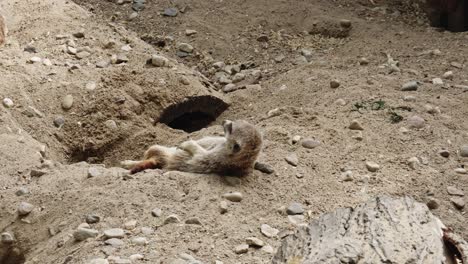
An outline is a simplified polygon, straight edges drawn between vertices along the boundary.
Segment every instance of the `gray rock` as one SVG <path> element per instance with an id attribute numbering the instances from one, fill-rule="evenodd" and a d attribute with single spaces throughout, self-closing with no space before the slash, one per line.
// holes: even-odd
<path id="1" fill-rule="evenodd" d="M 190 44 L 186 43 L 179 43 L 177 47 L 179 51 L 180 51 L 188 53 L 192 53 L 194 49 Z"/>
<path id="2" fill-rule="evenodd" d="M 97 68 L 106 68 L 110 65 L 110 61 L 108 60 L 104 60 L 97 62 L 96 65 Z"/>
<path id="3" fill-rule="evenodd" d="M 448 186 L 447 189 L 447 191 L 449 195 L 460 196 L 464 196 L 464 192 L 461 190 L 457 189 L 457 188 L 452 186 Z"/>
<path id="4" fill-rule="evenodd" d="M 299 160 L 296 154 L 295 153 L 292 153 L 288 154 L 285 158 L 286 162 L 291 165 L 296 167 L 297 165 L 298 167 L 299 161 Z"/>
<path id="5" fill-rule="evenodd" d="M 53 122 L 55 127 L 59 128 L 63 126 L 65 122 L 65 120 L 63 116 L 59 116 L 55 118 Z"/>
<path id="6" fill-rule="evenodd" d="M 290 204 L 286 210 L 286 213 L 289 215 L 296 215 L 303 214 L 304 212 L 304 210 L 301 204 L 296 202 L 294 202 Z"/>
<path id="7" fill-rule="evenodd" d="M 424 127 L 425 125 L 425 120 L 422 118 L 418 116 L 412 116 L 408 118 L 407 122 L 409 127 L 411 128 L 420 129 Z"/>
<path id="8" fill-rule="evenodd" d="M 143 246 L 148 244 L 148 242 L 147 238 L 143 237 L 135 237 L 131 239 L 131 243 L 138 246 Z"/>
<path id="9" fill-rule="evenodd" d="M 380 167 L 377 163 L 369 161 L 367 161 L 366 164 L 366 168 L 371 172 L 377 172 L 380 168 Z"/>
<path id="10" fill-rule="evenodd" d="M 340 83 L 338 80 L 331 80 L 330 83 L 330 87 L 334 89 L 338 88 L 341 84 Z"/>
<path id="11" fill-rule="evenodd" d="M 128 16 L 128 20 L 131 21 L 135 19 L 139 16 L 138 12 L 133 12 Z"/>
<path id="12" fill-rule="evenodd" d="M 148 236 L 152 234 L 153 234 L 154 230 L 150 227 L 142 227 L 141 229 L 141 233 L 144 235 Z"/>
<path id="13" fill-rule="evenodd" d="M 237 73 L 233 76 L 232 81 L 234 83 L 236 83 L 241 81 L 245 79 L 245 74 L 241 73 Z"/>
<path id="14" fill-rule="evenodd" d="M 166 225 L 167 224 L 179 223 L 181 222 L 178 216 L 179 215 L 174 214 L 173 215 L 169 215 L 168 218 L 167 216 L 163 223 Z"/>
<path id="15" fill-rule="evenodd" d="M 156 208 L 151 211 L 152 216 L 157 217 L 161 217 L 162 213 L 162 210 L 160 208 Z"/>
<path id="16" fill-rule="evenodd" d="M 123 238 L 125 235 L 125 233 L 123 229 L 119 228 L 111 228 L 113 229 L 108 229 L 104 231 L 104 237 L 109 239 L 112 238 Z"/>
<path id="17" fill-rule="evenodd" d="M 177 52 L 176 50 L 176 55 L 181 58 L 184 58 L 190 56 L 191 54 L 189 53 L 178 50 Z"/>
<path id="18" fill-rule="evenodd" d="M 117 130 L 118 128 L 116 122 L 113 120 L 108 120 L 104 122 L 104 125 L 111 130 Z"/>
<path id="19" fill-rule="evenodd" d="M 265 244 L 266 243 L 261 240 L 255 237 L 249 237 L 247 238 L 246 239 L 246 244 L 250 246 L 257 247 L 263 247 Z"/>
<path id="20" fill-rule="evenodd" d="M 78 228 L 73 234 L 74 239 L 77 241 L 83 241 L 89 238 L 93 238 L 98 236 L 99 232 L 97 230 L 86 228 Z"/>
<path id="21" fill-rule="evenodd" d="M 145 4 L 146 0 L 133 0 L 132 8 L 133 10 L 138 12 L 144 10 L 145 8 Z"/>
<path id="22" fill-rule="evenodd" d="M 352 22 L 349 20 L 345 19 L 341 19 L 339 22 L 340 26 L 344 28 L 350 28 L 352 26 Z"/>
<path id="23" fill-rule="evenodd" d="M 254 169 L 262 172 L 267 174 L 271 174 L 274 173 L 275 170 L 274 169 L 271 165 L 264 163 L 260 162 L 256 162 L 254 166 Z"/>
<path id="24" fill-rule="evenodd" d="M 109 245 L 116 248 L 121 247 L 125 244 L 121 239 L 115 238 L 111 238 L 106 240 L 103 242 L 107 245 Z"/>
<path id="25" fill-rule="evenodd" d="M 95 167 L 90 167 L 89 169 L 88 167 L 88 172 L 87 174 L 88 178 L 92 178 L 97 177 L 101 175 L 101 172 L 99 168 Z"/>
<path id="26" fill-rule="evenodd" d="M 227 193 L 224 193 L 222 197 L 232 202 L 241 202 L 243 198 L 243 195 L 239 192 L 231 192 Z"/>
<path id="27" fill-rule="evenodd" d="M 191 36 L 196 34 L 199 33 L 195 30 L 187 29 L 185 31 L 185 35 L 187 36 Z"/>
<path id="28" fill-rule="evenodd" d="M 177 8 L 166 8 L 163 13 L 164 16 L 171 17 L 175 17 L 177 16 L 179 12 Z"/>
<path id="29" fill-rule="evenodd" d="M 222 89 L 223 92 L 227 93 L 232 92 L 238 90 L 238 88 L 235 84 L 229 83 L 225 85 Z M 224 83 L 224 80 L 223 81 Z"/>
<path id="30" fill-rule="evenodd" d="M 270 226 L 266 224 L 262 224 L 260 228 L 261 233 L 267 237 L 270 238 L 276 237 L 278 235 L 279 231 L 279 230 Z"/>
<path id="31" fill-rule="evenodd" d="M 15 194 L 18 196 L 22 196 L 28 194 L 29 194 L 29 189 L 25 187 L 20 187 L 16 192 Z"/>
<path id="32" fill-rule="evenodd" d="M 244 254 L 248 252 L 249 247 L 250 246 L 246 244 L 242 244 L 238 246 L 234 249 L 234 252 L 237 254 Z"/>
<path id="33" fill-rule="evenodd" d="M 99 222 L 101 220 L 100 216 L 97 215 L 93 213 L 89 214 L 88 213 L 85 217 L 85 219 L 86 223 L 90 224 L 94 224 Z"/>
<path id="34" fill-rule="evenodd" d="M 187 224 L 198 225 L 202 225 L 202 224 L 199 218 L 197 217 L 193 217 L 188 219 L 184 222 Z"/>
<path id="35" fill-rule="evenodd" d="M 145 257 L 141 254 L 132 254 L 134 255 L 130 255 L 129 259 L 133 262 L 137 262 L 139 260 L 143 260 L 144 258 Z"/>
<path id="36" fill-rule="evenodd" d="M 74 99 L 72 95 L 69 94 L 64 97 L 63 96 L 62 103 L 62 108 L 66 110 L 70 109 L 72 106 L 74 102 Z"/>
<path id="37" fill-rule="evenodd" d="M 303 224 L 305 220 L 305 216 L 303 215 L 288 215 L 288 221 L 292 224 L 297 226 L 298 225 Z"/>
<path id="38" fill-rule="evenodd" d="M 460 210 L 464 208 L 466 203 L 465 202 L 463 198 L 461 197 L 452 197 L 450 200 L 458 210 L 459 208 Z"/>
<path id="39" fill-rule="evenodd" d="M 312 149 L 317 147 L 320 146 L 321 142 L 317 140 L 308 138 L 307 138 L 302 141 L 302 146 L 305 148 Z"/>
<path id="40" fill-rule="evenodd" d="M 228 210 L 228 205 L 226 201 L 221 201 L 220 204 L 220 212 L 221 214 L 225 214 Z"/>
<path id="41" fill-rule="evenodd" d="M 363 126 L 361 124 L 358 120 L 352 120 L 349 126 L 349 129 L 354 130 L 364 130 Z"/>
<path id="42" fill-rule="evenodd" d="M 443 149 L 439 151 L 439 155 L 441 155 L 443 157 L 448 158 L 450 156 L 450 152 L 448 150 L 444 149 Z"/>
<path id="43" fill-rule="evenodd" d="M 83 59 L 88 57 L 92 54 L 86 51 L 81 51 L 77 53 L 76 52 L 76 57 L 79 59 Z"/>
<path id="44" fill-rule="evenodd" d="M 462 145 L 460 148 L 460 156 L 463 157 L 468 157 L 468 145 Z"/>
<path id="45" fill-rule="evenodd" d="M 403 84 L 401 90 L 404 91 L 416 91 L 418 89 L 419 85 L 417 81 L 410 81 L 410 82 Z"/>
<path id="46" fill-rule="evenodd" d="M 306 61 L 311 61 L 313 55 L 312 51 L 305 49 L 301 49 L 301 51 L 300 51 L 302 56 L 303 56 L 308 60 Z"/>
<path id="47" fill-rule="evenodd" d="M 133 230 L 135 229 L 137 224 L 137 220 L 131 220 L 125 223 L 124 224 L 124 228 L 127 230 Z"/>
<path id="48" fill-rule="evenodd" d="M 1 244 L 5 244 L 7 245 L 11 244 L 15 242 L 14 236 L 10 233 L 8 232 L 4 232 L 0 234 L 0 240 Z"/>
<path id="49" fill-rule="evenodd" d="M 31 213 L 34 208 L 34 205 L 31 204 L 26 202 L 21 202 L 19 205 L 17 210 L 19 215 L 22 216 L 29 215 L 27 214 Z"/>

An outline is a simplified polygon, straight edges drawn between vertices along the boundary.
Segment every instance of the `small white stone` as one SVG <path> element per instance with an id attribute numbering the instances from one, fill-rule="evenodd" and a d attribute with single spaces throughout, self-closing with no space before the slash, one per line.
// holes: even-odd
<path id="1" fill-rule="evenodd" d="M 367 161 L 366 164 L 366 168 L 371 172 L 377 172 L 380 168 L 380 167 L 377 163 L 369 161 Z"/>
<path id="2" fill-rule="evenodd" d="M 242 244 L 238 246 L 234 249 L 234 252 L 237 254 L 243 254 L 248 252 L 249 247 L 250 246 L 246 244 Z"/>
<path id="3" fill-rule="evenodd" d="M 262 224 L 260 228 L 261 229 L 261 233 L 267 237 L 272 238 L 277 236 L 279 232 L 279 230 L 270 226 L 266 224 Z"/>
<path id="4" fill-rule="evenodd" d="M 417 169 L 417 168 L 420 163 L 419 159 L 416 157 L 413 157 L 409 158 L 407 162 L 409 167 L 414 170 Z"/>
<path id="5" fill-rule="evenodd" d="M 31 204 L 26 202 L 21 202 L 18 208 L 18 213 L 20 216 L 24 216 L 30 213 L 31 213 L 34 208 L 35 207 Z"/>
<path id="6" fill-rule="evenodd" d="M 107 238 L 123 238 L 125 235 L 124 230 L 119 228 L 113 228 L 104 231 L 104 236 Z"/>
<path id="7" fill-rule="evenodd" d="M 14 105 L 13 101 L 11 101 L 13 100 L 9 98 L 5 98 L 4 97 L 3 102 L 4 107 L 9 108 L 13 107 Z"/>
<path id="8" fill-rule="evenodd" d="M 86 83 L 85 89 L 89 91 L 91 91 L 95 90 L 97 85 L 96 82 L 91 81 L 91 82 Z"/>
<path id="9" fill-rule="evenodd" d="M 148 244 L 148 242 L 146 238 L 144 237 L 136 237 L 131 239 L 132 244 L 138 245 L 139 246 L 143 246 L 147 244 Z"/>
<path id="10" fill-rule="evenodd" d="M 42 61 L 43 65 L 48 66 L 52 66 L 52 62 L 48 59 L 45 59 Z"/>
<path id="11" fill-rule="evenodd" d="M 137 222 L 136 220 L 131 220 L 125 223 L 124 224 L 124 228 L 128 230 L 132 230 L 136 228 Z"/>
<path id="12" fill-rule="evenodd" d="M 435 78 L 432 80 L 433 84 L 438 85 L 443 85 L 444 84 L 442 79 L 440 78 Z"/>
<path id="13" fill-rule="evenodd" d="M 42 61 L 43 60 L 39 57 L 35 57 L 37 56 L 33 57 L 29 59 L 30 63 L 41 63 Z"/>
<path id="14" fill-rule="evenodd" d="M 448 71 L 444 73 L 443 76 L 444 79 L 452 80 L 453 78 L 453 73 L 452 71 Z"/>
<path id="15" fill-rule="evenodd" d="M 243 195 L 239 192 L 231 192 L 229 193 L 224 193 L 222 197 L 232 202 L 238 202 L 242 201 L 243 197 Z"/>
<path id="16" fill-rule="evenodd" d="M 151 62 L 152 65 L 158 67 L 164 67 L 168 65 L 169 64 L 169 60 L 166 58 L 162 56 L 158 55 L 152 55 Z"/>
<path id="17" fill-rule="evenodd" d="M 466 169 L 462 168 L 456 168 L 454 171 L 459 174 L 468 174 L 468 171 Z"/>
<path id="18" fill-rule="evenodd" d="M 246 237 L 246 242 L 249 246 L 262 247 L 266 244 L 261 240 L 255 237 L 248 237 L 247 239 Z"/>
<path id="19" fill-rule="evenodd" d="M 128 258 L 132 261 L 142 260 L 144 257 L 143 255 L 139 254 L 134 254 L 132 255 Z"/>

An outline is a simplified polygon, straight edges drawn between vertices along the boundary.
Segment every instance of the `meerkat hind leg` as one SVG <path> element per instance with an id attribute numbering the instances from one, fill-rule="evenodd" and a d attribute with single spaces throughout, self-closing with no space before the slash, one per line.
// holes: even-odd
<path id="1" fill-rule="evenodd" d="M 179 145 L 179 148 L 188 152 L 193 155 L 206 152 L 206 150 L 195 141 L 191 140 L 187 141 L 186 141 Z"/>

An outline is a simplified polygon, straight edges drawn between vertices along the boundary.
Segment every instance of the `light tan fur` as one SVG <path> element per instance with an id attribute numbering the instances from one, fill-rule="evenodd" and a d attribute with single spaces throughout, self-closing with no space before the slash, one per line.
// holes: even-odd
<path id="1" fill-rule="evenodd" d="M 125 168 L 130 169 L 132 174 L 147 169 L 156 168 L 170 170 L 174 170 L 197 173 L 215 173 L 225 175 L 244 175 L 251 172 L 261 149 L 262 143 L 262 138 L 260 132 L 251 124 L 243 120 L 233 121 L 225 120 L 223 124 L 225 135 L 224 137 L 205 137 L 196 141 L 192 140 L 186 141 L 182 143 L 177 147 L 167 147 L 159 145 L 153 145 L 144 153 L 144 160 L 140 161 L 135 161 L 127 160 L 120 163 Z"/>
<path id="2" fill-rule="evenodd" d="M 6 41 L 7 31 L 8 33 L 5 20 L 1 13 L 0 14 L 0 45 L 3 45 Z"/>

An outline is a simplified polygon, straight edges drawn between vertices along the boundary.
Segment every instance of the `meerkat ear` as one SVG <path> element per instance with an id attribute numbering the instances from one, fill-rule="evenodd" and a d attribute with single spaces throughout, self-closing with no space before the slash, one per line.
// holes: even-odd
<path id="1" fill-rule="evenodd" d="M 227 135 L 232 133 L 232 121 L 228 120 L 224 120 L 226 121 L 223 121 L 224 133 Z"/>

